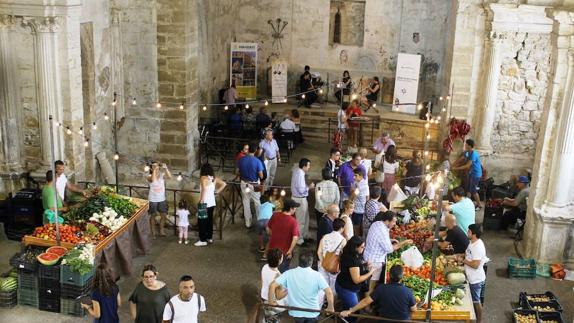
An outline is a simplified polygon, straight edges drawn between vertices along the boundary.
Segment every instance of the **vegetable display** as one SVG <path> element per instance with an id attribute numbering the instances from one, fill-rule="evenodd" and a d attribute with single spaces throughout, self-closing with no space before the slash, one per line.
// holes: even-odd
<path id="1" fill-rule="evenodd" d="M 81 206 L 74 208 L 69 212 L 63 215 L 67 222 L 78 224 L 84 223 L 95 214 L 99 214 L 105 211 L 106 207 L 111 208 L 121 217 L 129 218 L 133 212 L 137 209 L 137 206 L 128 198 L 123 197 L 117 194 L 111 189 L 103 186 L 101 189 L 96 189 L 92 192 L 92 196 L 85 201 Z"/>
<path id="2" fill-rule="evenodd" d="M 107 227 L 113 232 L 120 228 L 128 219 L 123 216 L 119 216 L 117 212 L 113 209 L 105 206 L 103 212 L 99 213 L 94 213 L 89 219 L 89 221 L 99 223 Z"/>
<path id="3" fill-rule="evenodd" d="M 72 270 L 78 272 L 83 275 L 91 271 L 94 267 L 94 256 L 95 248 L 93 244 L 87 244 L 85 245 L 78 245 L 73 249 L 68 252 L 64 257 L 62 264 L 71 267 Z"/>
<path id="4" fill-rule="evenodd" d="M 74 225 L 60 224 L 59 228 L 60 232 L 60 237 L 61 241 L 66 242 L 73 243 L 77 243 L 85 241 L 85 239 L 80 228 Z M 38 227 L 33 232 L 32 236 L 46 240 L 56 240 L 56 231 L 55 224 L 45 224 L 44 226 Z"/>

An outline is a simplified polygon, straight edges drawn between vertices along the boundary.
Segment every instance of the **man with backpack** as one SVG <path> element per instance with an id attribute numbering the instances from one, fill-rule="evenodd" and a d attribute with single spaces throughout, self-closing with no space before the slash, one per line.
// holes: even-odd
<path id="1" fill-rule="evenodd" d="M 166 304 L 163 315 L 163 323 L 197 323 L 199 314 L 201 312 L 206 312 L 206 306 L 204 297 L 196 293 L 195 292 L 195 284 L 192 277 L 189 275 L 183 275 L 179 281 L 179 293 L 171 298 L 169 302 Z"/>

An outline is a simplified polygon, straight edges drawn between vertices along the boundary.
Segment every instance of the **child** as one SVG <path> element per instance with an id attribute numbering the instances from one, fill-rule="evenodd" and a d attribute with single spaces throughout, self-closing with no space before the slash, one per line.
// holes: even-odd
<path id="1" fill-rule="evenodd" d="M 262 260 L 266 260 L 265 256 L 266 247 L 268 238 L 266 230 L 267 224 L 272 216 L 275 205 L 269 201 L 269 193 L 265 193 L 261 198 L 261 202 L 263 202 L 260 207 L 258 223 L 257 224 L 257 229 L 259 240 L 259 251 L 264 253 Z"/>
<path id="2" fill-rule="evenodd" d="M 176 211 L 177 220 L 177 224 L 179 231 L 179 244 L 181 244 L 183 238 L 185 244 L 188 244 L 188 235 L 189 217 L 188 219 L 190 213 L 188 209 L 188 205 L 186 200 L 179 200 L 178 207 Z"/>

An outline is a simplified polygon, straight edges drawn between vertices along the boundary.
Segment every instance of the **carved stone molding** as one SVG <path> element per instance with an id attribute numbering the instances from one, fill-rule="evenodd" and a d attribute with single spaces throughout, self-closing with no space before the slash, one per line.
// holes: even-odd
<path id="1" fill-rule="evenodd" d="M 4 14 L 0 14 L 0 30 L 9 29 L 13 28 L 16 24 L 17 23 L 17 19 L 15 16 L 11 15 Z"/>
<path id="2" fill-rule="evenodd" d="M 62 21 L 60 17 L 25 17 L 23 23 L 31 28 L 33 32 L 40 33 L 54 33 L 59 31 Z"/>
<path id="3" fill-rule="evenodd" d="M 488 36 L 488 40 L 492 42 L 502 42 L 509 38 L 509 33 L 507 32 L 494 31 L 490 31 L 490 32 Z"/>

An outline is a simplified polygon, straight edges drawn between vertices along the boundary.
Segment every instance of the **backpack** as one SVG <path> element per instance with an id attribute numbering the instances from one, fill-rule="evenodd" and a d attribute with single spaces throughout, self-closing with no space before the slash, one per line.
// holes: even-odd
<path id="1" fill-rule="evenodd" d="M 173 323 L 175 313 L 174 308 L 174 306 L 171 300 L 169 300 L 168 303 L 169 307 L 170 305 L 171 313 L 171 317 L 169 322 L 172 323 Z M 200 313 L 201 309 L 201 298 L 202 298 L 200 294 L 195 293 L 198 297 L 198 314 Z M 192 296 L 193 298 L 193 295 Z"/>

